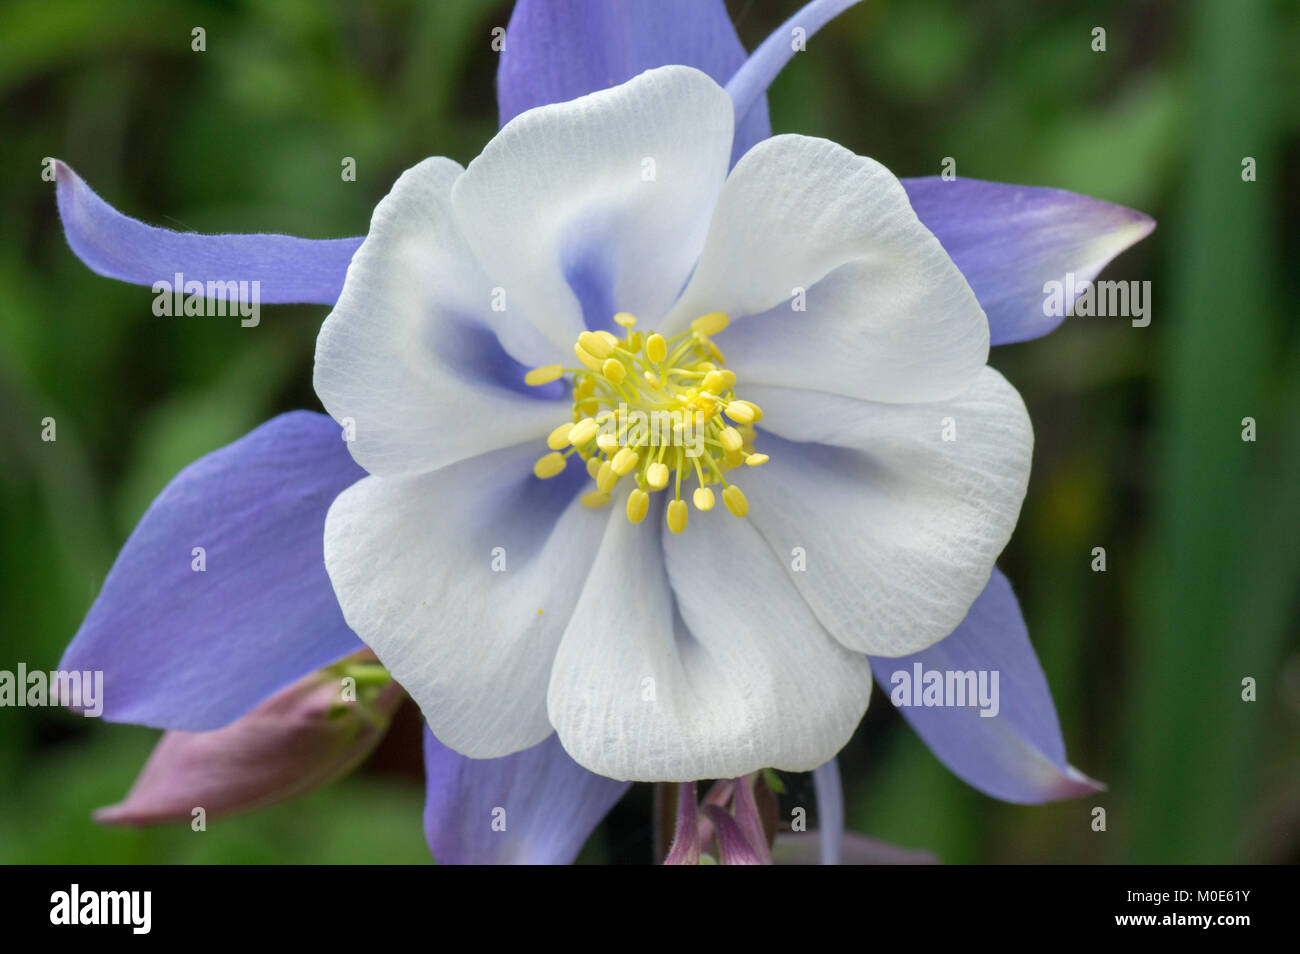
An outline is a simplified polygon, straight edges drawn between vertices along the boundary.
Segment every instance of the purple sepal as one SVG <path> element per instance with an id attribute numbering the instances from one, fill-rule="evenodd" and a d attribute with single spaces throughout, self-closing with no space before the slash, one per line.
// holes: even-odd
<path id="1" fill-rule="evenodd" d="M 208 282 L 247 282 L 250 298 L 254 281 L 258 283 L 258 301 L 262 304 L 293 303 L 333 304 L 339 295 L 349 263 L 363 237 L 316 240 L 277 234 L 206 234 L 172 231 L 149 225 L 121 214 L 102 200 L 67 164 L 56 160 L 57 202 L 69 248 L 95 273 L 138 285 L 152 286 L 159 281 L 174 285 L 178 273 L 186 284 L 192 281 L 203 284 L 206 292 Z"/>
<path id="2" fill-rule="evenodd" d="M 1010 584 L 1002 573 L 995 568 L 989 582 L 961 624 L 945 639 L 921 653 L 897 658 L 871 657 L 874 676 L 888 698 L 896 687 L 906 704 L 897 708 L 939 759 L 960 778 L 989 795 L 1013 803 L 1037 803 L 1080 796 L 1103 788 L 1068 764 L 1057 717 L 1046 679 L 1030 642 L 1026 626 Z M 995 706 L 916 705 L 920 695 L 903 691 L 914 683 L 918 665 L 922 674 L 960 672 L 986 673 L 988 688 L 993 689 L 993 673 L 997 674 L 996 715 L 981 715 Z M 895 673 L 907 673 L 908 683 L 893 677 Z"/>
<path id="3" fill-rule="evenodd" d="M 568 864 L 574 861 L 587 838 L 630 785 L 590 773 L 571 759 L 554 734 L 532 748 L 498 759 L 469 759 L 442 745 L 426 727 L 424 748 L 427 785 L 425 828 L 431 852 L 440 864 Z"/>
<path id="4" fill-rule="evenodd" d="M 164 728 L 203 731 L 229 724 L 287 685 L 364 647 L 347 626 L 336 601 L 323 561 L 324 515 L 337 494 L 365 475 L 349 455 L 340 427 L 324 415 L 301 411 L 282 415 L 183 469 L 154 500 L 124 545 L 59 667 L 65 670 L 103 670 L 104 718 Z"/>

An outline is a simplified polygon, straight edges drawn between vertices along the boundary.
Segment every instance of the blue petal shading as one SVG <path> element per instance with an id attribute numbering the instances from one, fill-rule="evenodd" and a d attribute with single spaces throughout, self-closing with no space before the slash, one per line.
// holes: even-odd
<path id="1" fill-rule="evenodd" d="M 315 240 L 275 234 L 205 234 L 172 231 L 151 226 L 121 214 L 104 201 L 65 163 L 56 162 L 57 202 L 69 247 L 91 270 L 101 275 L 148 287 L 159 281 L 173 282 L 176 273 L 182 273 L 186 282 L 259 281 L 259 299 L 262 304 L 293 303 L 333 304 L 339 295 L 350 259 L 362 241 L 361 237 Z"/>
<path id="2" fill-rule="evenodd" d="M 530 108 L 571 99 L 624 82 L 646 70 L 674 63 L 698 68 L 723 86 L 747 59 L 722 0 L 519 0 L 508 24 L 497 76 L 497 90 L 501 125 Z M 737 123 L 732 162 L 755 144 L 771 135 L 766 100 L 760 89 Z"/>
<path id="3" fill-rule="evenodd" d="M 1154 230 L 1152 218 L 1131 209 L 1057 189 L 1011 185 L 972 179 L 927 178 L 901 179 L 919 219 L 934 233 L 966 278 L 989 319 L 991 344 L 1006 344 L 1039 337 L 1055 329 L 1064 319 L 1060 316 L 1044 315 L 1045 283 L 1065 281 L 1066 272 L 1074 272 L 1076 289 L 1093 280 L 1109 261 Z M 1064 302 L 1067 315 L 1075 300 Z"/>
<path id="4" fill-rule="evenodd" d="M 986 670 L 999 672 L 999 713 L 994 717 L 982 717 L 978 707 L 899 707 L 900 712 L 941 761 L 960 778 L 989 795 L 1013 803 L 1037 803 L 1080 796 L 1103 788 L 1068 765 L 1055 708 L 1042 670 L 1028 638 L 1027 628 L 1010 585 L 1003 574 L 995 568 L 989 582 L 964 620 L 949 637 L 921 653 L 897 658 L 872 657 L 872 671 L 887 697 L 891 691 L 891 673 L 902 670 L 912 674 L 914 663 L 921 663 L 923 671 Z"/>
<path id="5" fill-rule="evenodd" d="M 59 667 L 65 670 L 103 670 L 104 718 L 170 729 L 205 731 L 227 725 L 297 679 L 364 647 L 344 622 L 322 561 L 324 518 L 335 496 L 365 474 L 352 460 L 337 424 L 324 415 L 301 411 L 276 417 L 235 442 L 187 466 L 155 499 L 125 544 Z M 204 570 L 195 570 L 195 547 L 203 547 Z"/>
<path id="6" fill-rule="evenodd" d="M 534 747 L 499 759 L 469 759 L 442 745 L 426 727 L 424 746 L 427 792 L 424 820 L 427 839 L 435 859 L 442 864 L 571 864 L 587 838 L 631 784 L 589 773 L 570 758 L 554 734 Z"/>

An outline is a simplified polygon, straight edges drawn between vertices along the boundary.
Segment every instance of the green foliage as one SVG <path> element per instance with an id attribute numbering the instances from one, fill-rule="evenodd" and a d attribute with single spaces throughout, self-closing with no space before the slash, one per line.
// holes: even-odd
<path id="1" fill-rule="evenodd" d="M 1051 337 L 995 351 L 991 361 L 1023 392 L 1038 434 L 1034 470 L 1021 524 L 1001 563 L 1015 585 L 1056 697 L 1073 762 L 1110 788 L 1092 799 L 1043 807 L 1002 806 L 953 779 L 876 694 L 872 714 L 842 758 L 852 827 L 957 861 L 1295 861 L 1300 712 L 1294 621 L 1299 573 L 1300 371 L 1293 323 L 1296 286 L 1293 176 L 1300 123 L 1295 6 L 1261 0 L 1044 4 L 1021 0 L 869 0 L 811 39 L 770 94 L 774 129 L 829 136 L 905 175 L 936 175 L 943 156 L 956 157 L 957 175 L 1056 186 L 1139 207 L 1160 220 L 1153 236 L 1110 268 L 1107 278 L 1152 278 L 1156 308 L 1151 328 L 1069 322 Z M 0 668 L 55 665 L 139 513 L 180 467 L 285 409 L 320 409 L 310 387 L 313 340 L 325 307 L 266 307 L 255 330 L 216 320 L 153 317 L 150 291 L 94 276 L 65 248 L 41 158 L 63 157 L 115 206 L 150 223 L 206 231 L 276 231 L 320 237 L 360 234 L 398 172 L 431 153 L 470 160 L 496 128 L 490 29 L 507 21 L 509 3 L 140 2 L 12 0 L 0 7 L 0 82 L 5 148 L 0 155 L 0 442 L 0 598 L 6 611 Z M 92 823 L 89 812 L 124 795 L 156 734 L 46 710 L 0 710 L 0 862 L 428 862 L 420 825 L 419 751 L 411 751 L 408 776 L 362 774 L 288 806 L 191 830 L 110 831 Z M 730 3 L 751 49 L 797 5 L 797 0 Z M 643 842 L 601 832 L 582 858 L 642 862 Z M 1108 807 L 1108 832 L 1088 830 L 1092 805 Z M 1088 570 L 1093 545 L 1107 546 L 1108 573 Z M 1259 702 L 1240 701 L 1241 677 L 1258 679 Z M 1259 420 L 1256 444 L 1238 439 L 1243 416 Z M 57 444 L 39 440 L 44 416 L 58 419 Z M 1240 181 L 1244 155 L 1258 159 L 1258 182 Z M 190 51 L 190 29 L 207 29 L 207 53 Z M 1092 27 L 1107 28 L 1108 51 L 1090 50 Z M 356 158 L 357 182 L 341 181 L 341 157 Z"/>

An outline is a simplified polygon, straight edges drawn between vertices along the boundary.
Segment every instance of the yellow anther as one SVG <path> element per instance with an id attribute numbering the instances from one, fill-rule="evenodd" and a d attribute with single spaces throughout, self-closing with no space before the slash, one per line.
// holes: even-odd
<path id="1" fill-rule="evenodd" d="M 667 344 L 662 335 L 656 333 L 649 336 L 645 343 L 645 352 L 647 359 L 656 364 L 660 364 L 667 358 Z"/>
<path id="2" fill-rule="evenodd" d="M 593 418 L 587 417 L 574 424 L 568 433 L 568 441 L 574 446 L 582 446 L 591 441 L 601 428 Z"/>
<path id="3" fill-rule="evenodd" d="M 568 435 L 574 425 L 571 423 L 565 423 L 555 428 L 548 436 L 546 442 L 548 447 L 556 451 L 564 449 L 569 446 Z"/>
<path id="4" fill-rule="evenodd" d="M 720 312 L 714 312 L 696 318 L 691 324 L 692 331 L 697 335 L 705 337 L 715 335 L 725 329 L 730 324 L 727 314 Z"/>
<path id="5" fill-rule="evenodd" d="M 739 401 L 735 401 L 729 403 L 725 410 L 726 415 L 738 423 L 745 424 L 752 423 L 755 418 L 753 411 L 748 405 Z"/>
<path id="6" fill-rule="evenodd" d="M 602 366 L 602 370 L 605 377 L 616 386 L 621 384 L 626 375 L 626 367 L 618 360 L 612 357 L 605 360 Z"/>
<path id="7" fill-rule="evenodd" d="M 603 361 L 608 357 L 617 343 L 617 339 L 612 343 L 598 332 L 584 331 L 578 336 L 577 345 L 594 357 Z"/>
<path id="8" fill-rule="evenodd" d="M 646 480 L 649 486 L 655 490 L 660 490 L 667 486 L 670 474 L 668 467 L 661 462 L 656 462 L 649 465 L 646 472 Z"/>
<path id="9" fill-rule="evenodd" d="M 724 502 L 731 513 L 738 517 L 746 517 L 748 510 L 748 502 L 740 488 L 734 485 L 729 485 L 723 492 Z"/>
<path id="10" fill-rule="evenodd" d="M 538 459 L 534 465 L 533 472 L 538 478 L 546 479 L 556 476 L 566 468 L 566 458 L 557 452 L 552 452 Z"/>
<path id="11" fill-rule="evenodd" d="M 593 371 L 601 371 L 602 361 L 583 348 L 581 344 L 575 342 L 574 349 L 575 355 L 582 364 Z"/>
<path id="12" fill-rule="evenodd" d="M 551 477 L 563 471 L 570 455 L 581 461 L 595 486 L 580 499 L 586 508 L 605 507 L 623 477 L 630 477 L 625 516 L 633 525 L 644 521 L 650 510 L 650 494 L 673 487 L 665 512 L 670 532 L 684 532 L 691 508 L 705 513 L 717 508 L 719 493 L 728 510 L 739 517 L 748 514 L 748 503 L 742 491 L 727 484 L 727 473 L 742 465 L 757 466 L 770 458 L 754 451 L 757 436 L 754 425 L 763 415 L 755 403 L 736 397 L 737 374 L 722 366 L 725 360 L 711 337 L 728 326 L 728 315 L 717 311 L 698 317 L 687 331 L 669 339 L 648 329 L 635 331 L 636 317 L 620 311 L 612 323 L 625 337 L 602 330 L 581 332 L 573 349 L 582 366 L 568 368 L 573 391 L 572 423 L 556 427 L 545 437 L 550 452 L 533 467 L 538 477 Z M 667 413 L 656 429 L 630 429 L 635 418 L 623 418 L 630 411 L 637 414 Z M 529 384 L 565 379 L 558 366 L 545 366 L 526 373 Z M 707 449 L 701 456 L 687 449 L 686 434 L 703 436 Z M 689 481 L 690 496 L 682 494 L 683 483 Z"/>
<path id="13" fill-rule="evenodd" d="M 563 368 L 559 363 L 535 368 L 525 374 L 525 383 L 529 386 L 538 386 L 558 380 L 563 375 Z"/>
<path id="14" fill-rule="evenodd" d="M 611 462 L 611 466 L 615 474 L 621 477 L 631 471 L 639 461 L 639 454 L 631 448 L 623 447 L 616 453 Z"/>
<path id="15" fill-rule="evenodd" d="M 717 370 L 711 370 L 704 377 L 702 383 L 702 388 L 715 394 L 720 394 L 726 390 L 725 379 L 723 373 Z"/>
<path id="16" fill-rule="evenodd" d="M 686 502 L 678 498 L 668 503 L 666 517 L 669 530 L 675 534 L 683 532 L 687 525 L 688 519 L 688 512 Z"/>
<path id="17" fill-rule="evenodd" d="M 626 510 L 627 519 L 633 524 L 638 524 L 643 521 L 647 514 L 649 505 L 649 496 L 644 490 L 636 489 L 630 493 L 627 501 Z"/>
<path id="18" fill-rule="evenodd" d="M 600 466 L 595 479 L 598 490 L 607 493 L 615 486 L 620 476 L 613 468 L 610 461 L 605 461 Z"/>

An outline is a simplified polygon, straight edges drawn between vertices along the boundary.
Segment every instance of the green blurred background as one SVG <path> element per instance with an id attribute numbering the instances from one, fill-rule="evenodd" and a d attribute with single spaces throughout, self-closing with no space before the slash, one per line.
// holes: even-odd
<path id="1" fill-rule="evenodd" d="M 1056 699 L 1072 762 L 1110 787 L 1094 798 L 1040 807 L 1009 806 L 982 796 L 948 774 L 879 694 L 843 759 L 851 826 L 959 862 L 1294 862 L 1300 858 L 1300 664 L 1295 637 L 1300 573 L 1300 355 L 1295 328 L 1300 189 L 1300 19 L 1296 4 L 1255 0 L 1048 2 L 1038 0 L 869 0 L 814 37 L 770 92 L 773 129 L 830 137 L 904 175 L 933 175 L 950 155 L 960 176 L 1064 188 L 1141 209 L 1158 219 L 1158 231 L 1108 269 L 1104 277 L 1153 281 L 1153 322 L 1140 330 L 1121 320 L 1070 320 L 1049 338 L 995 350 L 991 360 L 1024 394 L 1038 435 L 1033 474 L 1019 527 L 1000 564 L 1014 583 Z M 54 667 L 96 592 L 118 548 L 150 500 L 182 466 L 288 408 L 320 409 L 310 387 L 313 340 L 326 307 L 267 307 L 255 331 L 231 322 L 162 323 L 150 313 L 151 291 L 93 276 L 65 247 L 42 157 L 62 157 L 118 209 L 158 225 L 203 231 L 278 231 L 320 238 L 364 233 L 371 209 L 402 169 L 433 153 L 468 162 L 495 131 L 493 27 L 507 23 L 510 3 L 392 0 L 371 3 L 9 0 L 0 9 L 0 104 L 3 114 L 0 238 L 0 539 L 1 669 Z M 361 774 L 288 806 L 191 830 L 116 831 L 93 825 L 90 810 L 123 796 L 157 734 L 46 709 L 0 709 L 0 862 L 425 862 L 418 729 L 410 712 Z M 637 788 L 589 843 L 584 861 L 647 862 L 649 793 Z M 795 0 L 733 0 L 728 5 L 749 49 L 798 6 Z M 788 777 L 788 800 L 809 803 L 808 780 Z M 1092 547 L 1107 548 L 1108 572 L 1089 571 Z M 43 417 L 58 419 L 58 443 L 39 440 Z M 341 157 L 356 158 L 357 182 L 340 181 Z M 190 51 L 192 27 L 207 29 L 207 52 Z M 1241 701 L 1241 679 L 1257 679 L 1258 702 Z M 1241 181 L 1242 157 L 1257 159 L 1258 181 Z M 1107 808 L 1107 832 L 1090 829 L 1094 805 Z M 1257 419 L 1257 442 L 1240 440 L 1244 416 Z M 1107 29 L 1107 51 L 1090 49 L 1095 26 Z"/>

